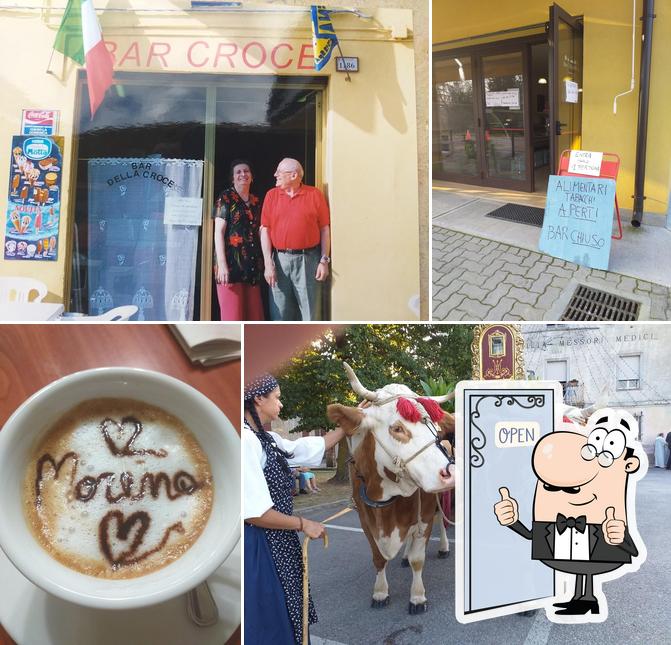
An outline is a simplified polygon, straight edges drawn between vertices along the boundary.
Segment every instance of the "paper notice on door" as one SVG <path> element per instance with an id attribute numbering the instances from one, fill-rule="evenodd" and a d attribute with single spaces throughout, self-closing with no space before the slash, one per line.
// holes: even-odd
<path id="1" fill-rule="evenodd" d="M 579 92 L 579 88 L 578 83 L 568 80 L 564 80 L 565 99 L 564 99 L 566 103 L 578 103 Z"/>
<path id="2" fill-rule="evenodd" d="M 169 225 L 176 225 L 199 226 L 202 224 L 202 214 L 203 202 L 202 198 L 192 197 L 175 197 L 167 196 L 165 200 L 164 217 L 164 224 Z"/>
<path id="3" fill-rule="evenodd" d="M 507 107 L 513 109 L 520 109 L 519 88 L 513 88 L 503 91 L 486 92 L 485 99 L 486 97 L 486 107 Z"/>

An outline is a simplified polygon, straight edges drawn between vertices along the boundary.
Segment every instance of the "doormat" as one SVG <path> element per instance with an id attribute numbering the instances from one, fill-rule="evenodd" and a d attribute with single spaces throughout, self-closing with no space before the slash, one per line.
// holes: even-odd
<path id="1" fill-rule="evenodd" d="M 639 302 L 618 296 L 596 289 L 579 284 L 560 319 L 566 321 L 634 321 L 638 319 L 640 308 Z"/>
<path id="2" fill-rule="evenodd" d="M 517 223 L 530 225 L 541 228 L 543 224 L 544 210 L 545 209 L 510 203 L 507 203 L 491 212 L 486 214 L 486 217 L 490 217 L 510 221 Z"/>

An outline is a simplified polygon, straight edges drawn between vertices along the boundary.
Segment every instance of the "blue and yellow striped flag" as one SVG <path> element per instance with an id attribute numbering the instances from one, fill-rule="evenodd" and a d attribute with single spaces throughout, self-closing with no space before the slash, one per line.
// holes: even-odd
<path id="1" fill-rule="evenodd" d="M 312 5 L 311 9 L 313 40 L 314 62 L 315 70 L 320 71 L 329 61 L 332 53 L 338 44 L 338 40 L 333 27 L 330 15 L 330 11 L 323 6 Z"/>

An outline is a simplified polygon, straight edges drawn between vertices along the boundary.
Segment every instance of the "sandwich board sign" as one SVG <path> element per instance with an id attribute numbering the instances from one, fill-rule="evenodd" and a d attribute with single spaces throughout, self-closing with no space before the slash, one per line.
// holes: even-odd
<path id="1" fill-rule="evenodd" d="M 533 449 L 541 437 L 558 429 L 562 418 L 562 387 L 557 381 L 500 381 L 462 381 L 456 387 L 456 463 L 457 467 L 456 500 L 456 540 L 457 554 L 455 615 L 459 622 L 467 623 L 542 607 L 556 594 L 554 572 L 540 562 L 530 559 L 530 544 L 511 531 L 500 526 L 493 507 L 501 499 L 499 489 L 504 485 L 515 498 L 519 507 L 519 519 L 531 526 L 534 492 L 537 480 L 530 466 Z"/>
<path id="2" fill-rule="evenodd" d="M 549 179 L 544 220 L 539 242 L 539 251 L 587 267 L 608 270 L 611 242 L 613 215 L 615 204 L 615 180 L 611 179 L 563 175 L 559 176 L 551 175 Z"/>

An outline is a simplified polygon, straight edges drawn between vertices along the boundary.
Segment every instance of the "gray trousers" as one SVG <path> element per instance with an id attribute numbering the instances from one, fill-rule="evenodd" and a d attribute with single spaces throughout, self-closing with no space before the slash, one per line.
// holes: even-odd
<path id="1" fill-rule="evenodd" d="M 269 307 L 271 320 L 288 321 L 294 321 L 298 320 L 309 321 L 321 320 L 321 282 L 316 281 L 315 276 L 321 256 L 319 247 L 299 254 L 293 254 L 273 251 L 277 284 L 270 289 Z"/>
<path id="2" fill-rule="evenodd" d="M 593 576 L 596 575 L 609 572 L 621 567 L 623 563 L 576 561 L 542 560 L 543 563 L 552 568 L 566 573 L 575 574 L 576 578 L 575 583 L 574 600 L 581 600 L 594 601 L 596 599 L 593 593 Z"/>

